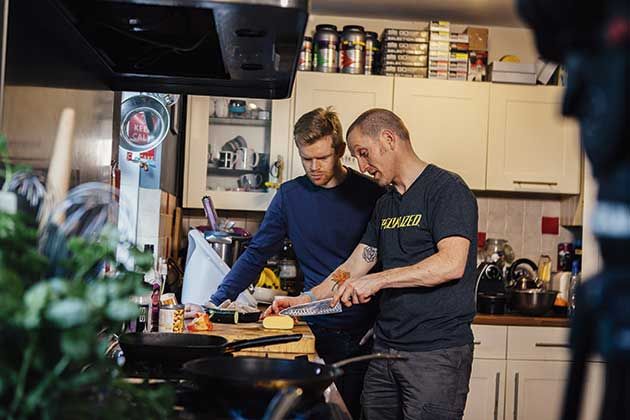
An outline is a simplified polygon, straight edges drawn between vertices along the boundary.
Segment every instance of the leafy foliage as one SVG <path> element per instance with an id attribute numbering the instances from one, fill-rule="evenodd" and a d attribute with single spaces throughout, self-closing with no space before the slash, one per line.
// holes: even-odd
<path id="1" fill-rule="evenodd" d="M 120 245 L 113 228 L 96 239 L 71 238 L 68 243 L 71 256 L 64 261 L 63 277 L 47 278 L 51 263 L 38 252 L 38 234 L 22 216 L 0 213 L 0 419 L 81 419 L 92 417 L 103 419 L 157 419 L 170 417 L 173 404 L 173 393 L 170 387 L 153 387 L 133 385 L 124 381 L 114 361 L 105 354 L 111 335 L 121 333 L 122 323 L 137 316 L 138 306 L 130 301 L 130 295 L 144 293 L 141 274 L 128 270 L 116 260 L 116 250 Z M 139 271 L 146 270 L 151 263 L 151 258 L 129 247 Z M 113 274 L 105 275 L 103 266 L 109 266 Z"/>

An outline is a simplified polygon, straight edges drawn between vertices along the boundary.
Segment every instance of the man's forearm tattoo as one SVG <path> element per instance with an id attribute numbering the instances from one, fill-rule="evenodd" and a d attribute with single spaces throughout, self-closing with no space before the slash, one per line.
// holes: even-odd
<path id="1" fill-rule="evenodd" d="M 362 256 L 364 260 L 365 261 L 369 263 L 375 262 L 377 258 L 378 253 L 377 248 L 368 246 L 366 246 L 363 251 Z"/>

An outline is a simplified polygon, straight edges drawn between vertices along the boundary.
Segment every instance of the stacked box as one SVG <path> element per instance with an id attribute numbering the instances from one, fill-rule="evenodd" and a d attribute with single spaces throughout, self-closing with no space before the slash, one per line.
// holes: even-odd
<path id="1" fill-rule="evenodd" d="M 451 33 L 449 41 L 449 47 L 448 80 L 467 80 L 468 68 L 468 35 L 465 34 Z"/>
<path id="2" fill-rule="evenodd" d="M 428 72 L 428 78 L 448 79 L 449 50 L 450 32 L 450 23 L 446 21 L 431 21 L 429 25 L 429 49 Z"/>
<path id="3" fill-rule="evenodd" d="M 382 64 L 381 73 L 385 75 L 391 75 L 411 77 L 426 77 L 427 72 L 429 45 L 429 31 L 425 29 L 421 30 L 415 30 L 388 28 L 383 31 L 381 44 L 382 48 Z"/>

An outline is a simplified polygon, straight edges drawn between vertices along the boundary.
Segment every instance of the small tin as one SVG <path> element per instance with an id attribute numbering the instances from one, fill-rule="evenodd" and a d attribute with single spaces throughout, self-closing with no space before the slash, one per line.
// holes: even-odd
<path id="1" fill-rule="evenodd" d="M 159 332 L 163 332 L 184 333 L 184 311 L 185 307 L 182 303 L 178 305 L 165 305 L 160 308 L 159 317 Z"/>
<path id="2" fill-rule="evenodd" d="M 303 71 L 311 71 L 313 68 L 313 40 L 311 37 L 305 36 L 303 42 L 299 57 L 298 64 L 298 70 Z"/>

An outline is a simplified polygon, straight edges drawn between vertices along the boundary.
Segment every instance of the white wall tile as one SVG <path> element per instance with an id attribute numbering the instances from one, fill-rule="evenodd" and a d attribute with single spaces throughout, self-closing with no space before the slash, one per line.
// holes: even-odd
<path id="1" fill-rule="evenodd" d="M 542 215 L 548 217 L 560 217 L 561 211 L 561 204 L 559 200 L 544 200 L 542 204 Z"/>

